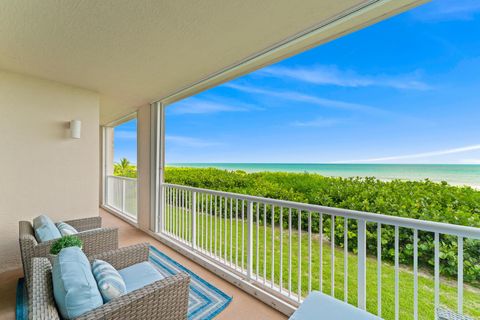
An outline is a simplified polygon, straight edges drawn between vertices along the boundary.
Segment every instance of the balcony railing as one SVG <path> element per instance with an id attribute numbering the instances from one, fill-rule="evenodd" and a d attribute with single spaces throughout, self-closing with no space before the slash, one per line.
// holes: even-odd
<path id="1" fill-rule="evenodd" d="M 161 234 L 207 260 L 240 276 L 245 283 L 252 284 L 296 307 L 311 290 L 320 290 L 356 306 L 388 319 L 410 318 L 419 319 L 436 318 L 436 312 L 442 301 L 440 283 L 447 279 L 451 287 L 456 290 L 456 300 L 446 297 L 459 313 L 463 313 L 464 299 L 464 240 L 480 249 L 480 229 L 476 228 L 335 208 L 258 197 L 170 184 L 162 184 L 162 214 L 159 220 Z M 447 240 L 454 243 L 457 249 L 455 255 L 457 261 L 455 282 L 441 276 L 440 253 Z M 408 249 L 411 253 L 411 265 L 400 265 L 400 257 Z M 432 256 L 425 255 L 425 239 L 430 239 Z M 411 291 L 405 292 L 404 281 L 413 282 Z M 432 283 L 433 288 L 425 289 L 425 278 Z M 391 262 L 384 261 L 385 252 L 391 254 Z M 405 239 L 412 241 L 405 246 Z M 408 305 L 402 299 L 407 296 Z M 425 260 L 432 262 L 425 266 Z M 432 300 L 425 304 L 427 297 Z M 388 279 L 389 287 L 385 287 Z"/>
<path id="2" fill-rule="evenodd" d="M 138 218 L 137 217 L 137 179 L 117 176 L 106 176 L 106 195 L 105 204 L 110 207 L 121 213 L 129 216 L 134 219 Z"/>

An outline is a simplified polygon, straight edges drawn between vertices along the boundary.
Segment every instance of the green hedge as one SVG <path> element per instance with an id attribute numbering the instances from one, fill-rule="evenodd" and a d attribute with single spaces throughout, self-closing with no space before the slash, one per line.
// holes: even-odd
<path id="1" fill-rule="evenodd" d="M 317 174 L 272 172 L 247 173 L 243 171 L 230 171 L 211 168 L 179 168 L 167 167 L 165 174 L 165 182 L 203 188 L 320 205 L 426 220 L 471 226 L 480 227 L 480 192 L 468 187 L 458 187 L 449 185 L 445 182 L 437 183 L 428 180 L 422 181 L 407 181 L 395 180 L 387 182 L 372 178 L 343 178 L 325 177 Z M 466 239 L 464 245 L 464 280 L 473 284 L 480 284 L 480 241 Z M 457 237 L 442 235 L 440 248 L 441 274 L 449 276 L 457 276 Z M 428 232 L 419 232 L 419 262 L 421 266 L 433 267 L 433 234 Z M 400 263 L 413 264 L 413 230 L 400 228 Z M 389 261 L 394 261 L 394 228 L 386 225 L 382 230 L 382 259 Z M 375 256 L 377 243 L 376 238 L 377 228 L 376 224 L 367 224 L 367 251 Z M 356 221 L 349 221 L 349 250 L 356 251 Z M 343 219 L 338 217 L 335 226 L 335 242 L 343 246 Z M 330 219 L 324 217 L 324 233 L 327 237 L 330 233 Z M 318 216 L 312 219 L 312 232 L 318 232 L 319 221 Z M 302 214 L 302 229 L 308 229 L 308 215 Z M 277 223 L 280 222 L 278 208 L 275 217 Z M 283 224 L 287 228 L 287 219 L 285 213 Z M 296 211 L 291 219 L 297 221 Z M 263 220 L 263 213 L 260 209 L 261 216 Z"/>

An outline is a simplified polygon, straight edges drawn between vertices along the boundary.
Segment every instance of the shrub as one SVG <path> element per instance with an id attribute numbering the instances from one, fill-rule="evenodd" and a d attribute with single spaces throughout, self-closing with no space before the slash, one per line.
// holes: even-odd
<path id="1" fill-rule="evenodd" d="M 66 235 L 54 242 L 50 250 L 50 254 L 57 255 L 63 248 L 78 246 L 76 247 L 82 248 L 83 244 L 82 240 L 76 236 L 72 235 Z"/>
<path id="2" fill-rule="evenodd" d="M 165 173 L 165 182 L 189 186 L 313 204 L 425 220 L 476 227 L 480 227 L 480 192 L 469 187 L 451 186 L 445 182 L 436 183 L 429 180 L 419 181 L 409 181 L 395 180 L 386 182 L 373 178 L 347 178 L 325 177 L 317 174 L 274 172 L 247 173 L 243 171 L 230 171 L 211 168 L 179 168 L 167 167 Z M 480 284 L 480 241 L 476 240 L 466 239 L 464 245 L 464 273 L 465 281 Z M 440 241 L 441 275 L 457 276 L 457 237 L 442 235 Z M 418 244 L 419 264 L 429 268 L 433 267 L 434 242 L 432 233 L 420 231 Z M 400 228 L 399 239 L 399 257 L 401 264 L 413 264 L 413 230 Z M 394 262 L 394 228 L 390 226 L 382 226 L 382 259 Z M 367 252 L 376 256 L 376 242 L 377 225 L 370 222 L 367 226 Z M 335 243 L 343 245 L 343 218 L 338 218 L 335 227 Z M 356 232 L 348 232 L 349 250 L 355 251 L 357 240 Z M 330 237 L 330 219 L 324 218 L 324 235 Z M 312 232 L 319 232 L 319 218 L 312 220 Z M 301 224 L 302 229 L 308 230 L 308 217 L 304 213 Z M 356 222 L 351 220 L 348 226 L 351 231 L 356 231 Z M 278 209 L 275 215 L 276 224 L 280 222 Z M 287 227 L 287 218 L 284 213 L 283 225 Z M 292 221 L 297 221 L 296 213 L 293 213 Z M 260 209 L 260 218 L 263 219 L 263 211 Z"/>

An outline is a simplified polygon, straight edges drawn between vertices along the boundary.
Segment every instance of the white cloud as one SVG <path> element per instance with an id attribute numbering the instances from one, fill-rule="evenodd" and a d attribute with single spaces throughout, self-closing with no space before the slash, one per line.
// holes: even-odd
<path id="1" fill-rule="evenodd" d="M 114 138 L 117 139 L 132 140 L 136 140 L 137 138 L 137 133 L 136 131 L 118 130 L 114 130 Z"/>
<path id="2" fill-rule="evenodd" d="M 460 20 L 472 20 L 476 14 L 480 13 L 480 1 L 476 0 L 435 0 L 421 8 L 412 12 L 413 17 L 420 21 L 431 22 L 443 21 Z"/>
<path id="3" fill-rule="evenodd" d="M 288 78 L 299 81 L 320 85 L 331 85 L 345 87 L 367 87 L 371 86 L 384 87 L 388 87 L 398 89 L 421 90 L 428 90 L 432 88 L 420 79 L 420 72 L 408 74 L 394 75 L 363 75 L 351 70 L 341 70 L 334 66 L 317 65 L 306 67 L 269 67 L 257 72 L 261 75 L 274 77 L 283 79 Z"/>
<path id="4" fill-rule="evenodd" d="M 244 92 L 264 95 L 277 98 L 299 102 L 304 102 L 324 107 L 340 109 L 361 111 L 362 112 L 368 113 L 389 114 L 386 111 L 367 105 L 323 98 L 291 91 L 279 91 L 267 90 L 249 86 L 239 85 L 230 83 L 223 86 Z"/>
<path id="5" fill-rule="evenodd" d="M 219 143 L 205 140 L 197 138 L 185 136 L 169 135 L 165 136 L 165 140 L 179 146 L 188 147 L 199 148 L 215 146 L 222 145 Z"/>
<path id="6" fill-rule="evenodd" d="M 196 98 L 189 98 L 181 101 L 170 106 L 168 110 L 175 114 L 206 114 L 224 112 L 243 112 L 250 111 L 255 108 L 247 104 L 235 102 L 219 102 Z"/>
<path id="7" fill-rule="evenodd" d="M 480 145 L 473 145 L 469 146 L 455 148 L 421 153 L 405 155 L 393 156 L 374 158 L 356 160 L 338 161 L 334 163 L 360 163 L 381 162 L 388 162 L 402 160 L 416 159 L 423 158 L 427 158 L 446 155 L 467 152 L 478 150 L 480 150 Z"/>
<path id="8" fill-rule="evenodd" d="M 343 119 L 329 118 L 325 118 L 322 117 L 307 121 L 296 121 L 291 123 L 292 126 L 299 127 L 321 127 L 323 128 L 328 127 L 332 127 L 347 122 Z"/>

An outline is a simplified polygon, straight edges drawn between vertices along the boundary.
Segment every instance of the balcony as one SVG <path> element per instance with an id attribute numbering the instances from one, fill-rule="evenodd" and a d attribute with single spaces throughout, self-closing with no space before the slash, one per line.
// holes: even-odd
<path id="1" fill-rule="evenodd" d="M 440 306 L 455 310 L 461 313 L 476 314 L 475 307 L 480 301 L 475 287 L 464 281 L 464 255 L 479 246 L 480 229 L 365 212 L 361 212 L 190 187 L 164 183 L 162 189 L 160 215 L 157 219 L 158 231 L 154 236 L 168 246 L 285 314 L 290 314 L 312 290 L 320 290 L 339 299 L 387 319 L 428 319 L 433 317 Z M 457 277 L 444 277 L 442 271 L 446 260 L 441 249 L 452 244 L 456 246 L 455 265 Z M 109 192 L 121 204 L 129 200 L 123 199 L 125 182 L 117 183 Z M 383 261 L 387 251 L 393 254 L 393 261 Z M 411 263 L 405 263 L 405 255 L 411 252 Z M 433 247 L 425 249 L 425 244 L 432 239 Z M 130 181 L 117 177 L 114 181 Z M 430 265 L 424 262 L 430 258 Z"/>
<path id="2" fill-rule="evenodd" d="M 248 294 L 201 266 L 188 259 L 158 240 L 105 210 L 100 209 L 100 214 L 106 227 L 119 227 L 119 245 L 122 247 L 144 242 L 148 242 L 201 277 L 219 288 L 230 296 L 235 297 L 229 305 L 216 319 L 286 319 L 287 317 Z M 21 270 L 16 270 L 0 274 L 0 319 L 15 319 L 15 292 L 18 278 L 21 277 Z M 251 310 L 255 310 L 255 314 L 251 314 Z"/>
<path id="3" fill-rule="evenodd" d="M 388 319 L 435 319 L 437 307 L 446 307 L 459 313 L 480 317 L 480 229 L 313 205 L 164 183 L 166 133 L 166 107 L 254 71 L 407 11 L 426 2 L 422 0 L 372 1 L 216 1 L 206 8 L 204 2 L 165 1 L 105 1 L 6 1 L 2 6 L 0 53 L 0 144 L 4 150 L 0 208 L 0 271 L 0 318 L 14 318 L 17 279 L 22 277 L 22 259 L 18 244 L 18 222 L 46 213 L 56 222 L 86 217 L 102 216 L 106 225 L 120 227 L 120 246 L 147 241 L 234 298 L 217 319 L 286 319 L 312 290 L 320 290 L 352 305 Z M 386 114 L 395 122 L 404 116 L 362 102 L 333 92 L 334 100 L 299 93 L 277 95 L 291 87 L 279 88 L 264 84 L 256 91 L 284 97 L 286 106 L 296 97 L 299 101 L 324 101 L 324 107 L 341 109 L 341 119 L 356 119 L 354 112 L 361 110 L 367 115 Z M 134 117 L 139 121 L 135 136 L 124 136 L 136 141 L 138 180 L 114 176 L 114 128 Z M 335 82 L 348 83 L 371 83 L 383 89 L 404 90 L 397 82 L 384 80 L 385 69 L 371 56 L 375 73 L 365 70 L 347 72 L 361 81 L 335 81 L 337 68 L 332 68 Z M 478 150 L 478 145 L 440 150 L 441 154 Z M 341 52 L 347 54 L 370 46 L 367 42 L 359 41 Z M 199 133 L 192 127 L 192 137 L 185 139 L 200 147 L 218 143 L 198 143 Z M 467 121 L 474 130 L 475 108 L 466 105 Z M 318 115 L 314 117 L 290 123 L 308 127 Z M 406 79 L 417 91 L 430 86 Z M 423 33 L 413 26 L 415 45 Z M 389 55 L 395 68 L 402 55 Z M 401 80 L 411 72 L 392 73 Z M 384 39 L 397 36 L 395 27 Z M 337 144 L 333 133 L 324 139 Z M 240 100 L 238 111 L 250 104 Z M 376 36 L 370 43 L 384 45 Z M 427 121 L 416 124 L 424 131 Z M 375 119 L 389 131 L 388 123 Z M 424 112 L 426 121 L 434 113 Z M 431 100 L 433 111 L 439 107 Z M 372 150 L 381 148 L 371 143 Z"/>

